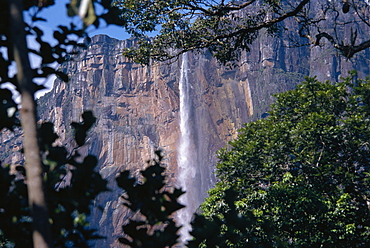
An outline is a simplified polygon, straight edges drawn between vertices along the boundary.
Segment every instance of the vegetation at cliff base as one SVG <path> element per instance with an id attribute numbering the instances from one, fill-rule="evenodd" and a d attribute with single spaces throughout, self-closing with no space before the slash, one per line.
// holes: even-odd
<path id="1" fill-rule="evenodd" d="M 230 204 L 223 199 L 229 189 L 235 190 L 236 197 L 234 201 L 235 206 L 240 215 L 252 216 L 255 221 L 252 227 L 247 225 L 242 228 L 249 230 L 248 236 L 244 236 L 240 229 L 231 228 L 224 224 L 219 235 L 224 235 L 228 232 L 233 232 L 237 242 L 230 239 L 226 247 L 249 247 L 250 242 L 261 247 L 370 247 L 370 212 L 369 208 L 370 160 L 369 140 L 370 136 L 370 79 L 358 80 L 353 72 L 351 76 L 338 83 L 319 82 L 314 78 L 308 78 L 294 90 L 276 95 L 276 102 L 272 106 L 267 118 L 246 125 L 239 132 L 238 138 L 230 143 L 230 146 L 219 151 L 218 156 L 220 161 L 217 165 L 217 175 L 220 180 L 214 189 L 209 191 L 210 195 L 202 205 L 203 213 L 207 220 L 227 219 L 227 214 L 231 211 Z"/>

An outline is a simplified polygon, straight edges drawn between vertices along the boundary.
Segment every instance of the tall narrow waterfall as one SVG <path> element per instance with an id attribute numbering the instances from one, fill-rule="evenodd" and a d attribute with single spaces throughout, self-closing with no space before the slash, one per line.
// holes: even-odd
<path id="1" fill-rule="evenodd" d="M 189 232 L 191 229 L 190 222 L 193 214 L 198 206 L 194 190 L 197 190 L 193 187 L 196 175 L 196 157 L 194 144 L 191 131 L 192 130 L 190 117 L 191 115 L 191 100 L 189 96 L 190 92 L 190 88 L 188 75 L 189 71 L 188 59 L 188 55 L 186 52 L 182 57 L 181 71 L 179 83 L 180 107 L 180 128 L 181 134 L 178 152 L 178 167 L 179 171 L 178 182 L 179 186 L 186 192 L 179 200 L 186 207 L 178 212 L 178 217 L 179 223 L 183 226 L 180 231 L 182 241 L 184 242 L 190 238 Z"/>

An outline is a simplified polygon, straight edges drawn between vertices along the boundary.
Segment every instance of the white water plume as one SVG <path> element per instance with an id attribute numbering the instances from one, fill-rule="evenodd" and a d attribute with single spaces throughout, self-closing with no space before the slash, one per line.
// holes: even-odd
<path id="1" fill-rule="evenodd" d="M 196 175 L 195 161 L 196 161 L 194 152 L 191 152 L 195 149 L 192 140 L 190 117 L 191 113 L 191 103 L 189 95 L 190 89 L 188 74 L 189 73 L 188 56 L 186 52 L 182 57 L 181 71 L 179 83 L 180 107 L 180 130 L 181 134 L 179 147 L 178 150 L 178 168 L 179 170 L 178 183 L 182 190 L 186 192 L 179 200 L 181 204 L 185 205 L 185 207 L 179 211 L 177 216 L 179 222 L 182 226 L 180 233 L 182 242 L 185 243 L 190 237 L 189 231 L 192 229 L 190 224 L 192 216 L 198 206 L 196 206 L 196 200 L 194 194 L 194 183 Z"/>

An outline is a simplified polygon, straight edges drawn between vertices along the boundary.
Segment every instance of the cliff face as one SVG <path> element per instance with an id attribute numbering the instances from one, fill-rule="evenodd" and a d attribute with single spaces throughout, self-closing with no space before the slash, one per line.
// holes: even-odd
<path id="1" fill-rule="evenodd" d="M 127 217 L 119 198 L 121 193 L 114 183 L 115 174 L 129 168 L 135 175 L 143 168 L 155 149 L 160 148 L 164 151 L 169 183 L 174 186 L 177 182 L 177 152 L 180 134 L 179 121 L 179 86 L 181 58 L 177 62 L 170 64 L 163 63 L 145 67 L 130 62 L 121 55 L 122 48 L 133 45 L 131 40 L 119 41 L 103 35 L 93 37 L 88 48 L 60 68 L 70 76 L 70 83 L 64 83 L 57 79 L 52 90 L 38 101 L 40 118 L 44 120 L 53 121 L 61 142 L 73 147 L 71 121 L 80 121 L 80 116 L 84 110 L 92 110 L 97 119 L 97 123 L 90 133 L 88 143 L 80 152 L 96 155 L 99 159 L 99 171 L 104 177 L 109 179 L 112 192 L 101 195 L 97 201 L 97 205 L 102 207 L 103 211 L 95 209 L 91 218 L 93 225 L 101 230 L 101 235 L 106 236 L 106 240 L 98 241 L 95 247 L 109 247 L 121 233 L 120 228 Z M 189 94 L 191 99 L 190 120 L 192 154 L 196 159 L 199 170 L 195 172 L 198 191 L 195 197 L 198 205 L 205 196 L 205 191 L 214 183 L 212 174 L 216 160 L 215 152 L 230 140 L 236 137 L 238 129 L 245 123 L 261 117 L 273 100 L 271 94 L 291 89 L 307 75 L 316 75 L 321 80 L 336 80 L 350 69 L 358 69 L 361 76 L 368 73 L 369 61 L 361 60 L 345 61 L 334 53 L 323 53 L 324 48 L 309 49 L 308 47 L 288 48 L 291 44 L 285 39 L 274 39 L 261 35 L 251 48 L 252 52 L 243 54 L 240 67 L 232 69 L 221 66 L 207 54 L 189 54 L 189 68 L 187 72 L 190 86 Z M 0 135 L 3 148 L 0 154 L 2 161 L 15 164 L 20 157 L 10 160 L 9 150 L 18 150 L 21 145 L 21 136 L 15 137 L 7 131 Z M 367 53 L 363 52 L 360 56 L 369 57 Z"/>
<path id="2" fill-rule="evenodd" d="M 179 119 L 179 83 L 181 59 L 173 64 L 158 64 L 146 67 L 131 63 L 121 56 L 122 48 L 130 45 L 130 41 L 120 41 L 104 36 L 96 36 L 89 47 L 70 62 L 60 68 L 70 76 L 70 82 L 66 84 L 56 79 L 53 90 L 39 101 L 41 119 L 52 120 L 61 137 L 61 142 L 70 142 L 71 134 L 70 121 L 78 121 L 83 110 L 92 110 L 97 119 L 97 123 L 91 131 L 89 140 L 84 152 L 99 156 L 99 172 L 111 181 L 112 193 L 101 195 L 96 204 L 103 207 L 103 213 L 98 210 L 94 211 L 93 225 L 97 226 L 108 239 L 98 242 L 96 247 L 104 247 L 113 242 L 120 234 L 120 228 L 127 215 L 120 203 L 119 196 L 121 192 L 114 186 L 114 178 L 117 173 L 125 169 L 131 169 L 135 175 L 143 168 L 155 149 L 159 148 L 164 150 L 169 184 L 173 185 L 177 184 L 177 152 L 180 134 Z M 200 189 L 196 196 L 198 205 L 206 195 L 205 193 L 212 183 L 213 166 L 216 162 L 215 151 L 225 145 L 227 141 L 235 137 L 237 129 L 244 123 L 253 119 L 259 115 L 254 113 L 252 91 L 247 74 L 247 70 L 227 70 L 219 66 L 213 59 L 198 55 L 189 55 L 189 69 L 188 74 L 191 104 L 190 117 L 192 155 L 203 168 L 196 173 L 196 181 Z M 271 101 L 267 100 L 266 105 Z"/>

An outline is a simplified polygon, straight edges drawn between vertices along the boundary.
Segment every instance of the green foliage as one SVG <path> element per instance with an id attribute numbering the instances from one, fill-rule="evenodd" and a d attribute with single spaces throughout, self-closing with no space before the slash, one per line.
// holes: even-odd
<path id="1" fill-rule="evenodd" d="M 120 242 L 134 248 L 145 247 L 171 247 L 176 244 L 179 236 L 177 232 L 179 229 L 173 219 L 174 212 L 185 207 L 176 201 L 184 192 L 176 188 L 171 192 L 165 190 L 165 175 L 163 174 L 166 169 L 160 165 L 163 158 L 160 151 L 156 151 L 157 158 L 147 162 L 149 166 L 141 172 L 143 178 L 137 182 L 137 179 L 130 177 L 130 171 L 123 171 L 116 179 L 118 186 L 126 191 L 122 196 L 124 200 L 124 205 L 130 209 L 134 213 L 135 219 L 131 219 L 128 224 L 123 226 L 123 231 L 125 235 L 119 239 Z"/>
<path id="2" fill-rule="evenodd" d="M 69 155 L 66 148 L 62 146 L 55 145 L 58 135 L 54 133 L 54 127 L 52 123 L 47 122 L 42 124 L 39 129 L 39 142 L 42 153 L 44 171 L 43 175 L 46 194 L 48 197 L 47 202 L 49 211 L 49 215 L 54 243 L 54 247 L 88 247 L 88 241 L 100 237 L 95 234 L 95 230 L 89 229 L 86 217 L 90 212 L 90 207 L 93 201 L 98 194 L 107 190 L 106 186 L 107 182 L 101 178 L 100 174 L 94 170 L 97 164 L 96 157 L 89 155 L 82 159 L 75 149 Z M 16 173 L 10 171 L 9 167 L 0 167 L 0 224 L 1 242 L 12 247 L 32 247 L 32 220 L 28 204 L 27 179 L 23 166 L 16 166 Z M 90 111 L 83 114 L 84 123 L 79 125 L 85 127 L 83 137 L 95 121 L 95 118 Z M 79 137 L 76 134 L 76 142 Z"/>
<path id="3" fill-rule="evenodd" d="M 353 72 L 351 76 L 338 83 L 319 82 L 314 78 L 309 78 L 294 90 L 276 95 L 276 103 L 272 105 L 267 118 L 248 124 L 240 130 L 238 138 L 230 143 L 230 148 L 220 150 L 218 154 L 220 161 L 217 166 L 217 174 L 221 181 L 217 184 L 216 188 L 210 191 L 210 196 L 203 205 L 204 216 L 211 219 L 215 217 L 223 219 L 229 208 L 222 197 L 227 188 L 234 188 L 238 194 L 235 203 L 241 214 L 252 212 L 257 220 L 253 235 L 255 239 L 263 241 L 266 237 L 270 237 L 263 228 L 262 223 L 271 223 L 273 229 L 276 233 L 269 247 L 277 247 L 282 244 L 287 247 L 368 247 L 370 243 L 369 237 L 370 219 L 368 203 L 369 195 L 369 163 L 370 151 L 368 145 L 370 134 L 369 124 L 370 118 L 369 97 L 370 79 L 356 80 Z M 244 240 L 249 243 L 251 239 L 247 235 Z"/>
<path id="4" fill-rule="evenodd" d="M 281 247 L 281 243 L 275 233 L 272 226 L 269 221 L 263 220 L 254 215 L 251 210 L 245 210 L 245 202 L 238 201 L 236 192 L 232 189 L 228 189 L 221 191 L 217 189 L 213 189 L 214 193 L 218 194 L 218 203 L 214 199 L 210 200 L 208 199 L 203 205 L 204 213 L 201 215 L 196 215 L 192 223 L 192 229 L 191 234 L 193 238 L 188 245 L 189 248 L 196 247 L 241 247 L 271 247 L 274 243 L 277 247 Z M 215 208 L 222 207 L 221 211 L 213 212 L 214 206 L 209 202 L 221 204 L 223 205 Z M 211 198 L 216 196 L 211 194 Z"/>

